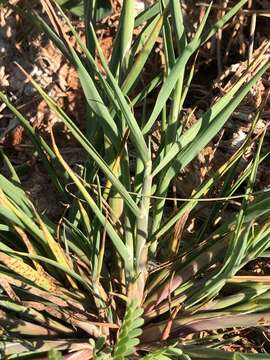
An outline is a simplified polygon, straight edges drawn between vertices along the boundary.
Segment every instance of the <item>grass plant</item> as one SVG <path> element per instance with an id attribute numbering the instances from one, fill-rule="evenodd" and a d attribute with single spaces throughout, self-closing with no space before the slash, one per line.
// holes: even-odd
<path id="1" fill-rule="evenodd" d="M 20 69 L 39 95 L 62 122 L 88 157 L 80 175 L 74 171 L 62 153 L 52 132 L 50 141 L 44 139 L 4 93 L 0 93 L 0 99 L 17 118 L 32 142 L 56 190 L 68 209 L 58 223 L 39 213 L 25 192 L 16 169 L 3 151 L 1 156 L 11 176 L 0 175 L 0 325 L 2 330 L 0 352 L 5 359 L 41 358 L 48 355 L 49 359 L 200 359 L 268 359 L 267 354 L 241 354 L 222 351 L 223 345 L 240 339 L 230 329 L 268 326 L 270 322 L 270 282 L 268 276 L 239 276 L 239 271 L 253 260 L 267 257 L 270 244 L 270 200 L 266 192 L 256 192 L 254 188 L 258 167 L 269 157 L 263 146 L 265 130 L 255 136 L 253 130 L 260 116 L 261 108 L 254 116 L 252 129 L 241 147 L 197 188 L 189 199 L 179 202 L 176 210 L 167 199 L 172 180 L 184 170 L 222 129 L 247 94 L 270 66 L 270 60 L 264 56 L 267 48 L 253 59 L 246 71 L 231 87 L 227 93 L 218 98 L 189 129 L 184 126 L 183 108 L 192 80 L 197 52 L 246 5 L 247 0 L 238 1 L 215 24 L 209 25 L 210 3 L 192 38 L 187 36 L 180 1 L 159 1 L 135 18 L 134 12 L 135 0 L 124 0 L 117 34 L 110 62 L 105 59 L 95 31 L 96 23 L 88 0 L 84 0 L 86 42 L 80 38 L 68 14 L 54 0 L 40 0 L 44 14 L 22 5 L 4 4 L 38 27 L 76 68 L 85 98 L 86 130 L 82 130 L 24 69 Z M 177 228 L 189 218 L 198 204 L 206 203 L 216 184 L 221 184 L 218 195 L 220 201 L 212 201 L 207 224 L 203 224 L 196 235 L 188 241 L 177 235 Z M 161 35 L 165 59 L 164 69 L 138 92 L 134 92 L 157 41 Z M 219 225 L 214 225 L 230 198 L 237 195 L 239 184 L 246 184 L 244 193 L 239 198 L 239 209 Z M 251 146 L 257 149 L 246 170 L 238 176 L 234 169 Z M 153 149 L 151 135 L 156 124 L 161 124 L 159 149 Z M 76 39 L 76 51 L 70 41 L 70 34 Z M 147 108 L 142 115 L 135 108 Z M 139 27 L 140 31 L 134 38 L 134 29 Z M 97 56 L 102 66 L 102 72 L 97 62 Z"/>

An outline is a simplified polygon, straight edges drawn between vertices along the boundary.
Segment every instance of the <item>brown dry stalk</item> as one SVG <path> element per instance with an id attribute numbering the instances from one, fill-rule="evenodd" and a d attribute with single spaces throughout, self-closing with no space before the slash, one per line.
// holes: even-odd
<path id="1" fill-rule="evenodd" d="M 21 301 L 20 299 L 12 288 L 10 284 L 7 279 L 4 278 L 3 279 L 1 275 L 0 282 L 0 287 L 5 291 L 9 298 L 15 302 L 20 303 Z"/>
<path id="2" fill-rule="evenodd" d="M 48 16 L 57 34 L 68 44 L 69 42 L 68 37 L 67 37 L 64 24 L 61 22 L 59 16 L 58 17 L 52 5 L 50 0 L 41 0 L 42 5 Z"/>
<path id="3" fill-rule="evenodd" d="M 64 251 L 57 241 L 55 240 L 40 217 L 36 211 L 35 210 L 35 214 L 37 218 L 39 224 L 46 240 L 54 256 L 58 263 L 66 267 L 71 270 L 73 270 L 72 263 L 68 257 L 66 255 Z M 78 289 L 78 287 L 76 283 L 70 275 L 66 274 L 66 276 L 70 283 L 74 289 Z"/>
<path id="4" fill-rule="evenodd" d="M 187 220 L 190 213 L 190 210 L 187 210 L 180 218 L 175 225 L 175 226 L 173 230 L 173 234 L 170 240 L 169 248 L 170 250 L 170 257 L 173 257 L 177 255 L 180 245 L 181 237 Z"/>
<path id="5" fill-rule="evenodd" d="M 180 305 L 182 304 L 178 304 L 173 310 L 171 314 L 169 319 L 168 319 L 167 323 L 164 328 L 160 341 L 164 341 L 168 339 L 170 335 L 171 330 L 173 323 L 173 322 L 182 306 Z"/>
<path id="6" fill-rule="evenodd" d="M 1 274 L 1 280 L 4 280 L 10 284 L 18 288 L 23 288 L 30 294 L 32 294 L 43 299 L 63 308 L 69 306 L 67 302 L 64 300 L 46 291 L 40 289 L 36 287 L 30 285 L 20 280 L 14 279 L 13 277 L 3 274 Z M 83 308 L 84 307 L 80 306 L 79 310 L 82 310 Z M 71 304 L 76 308 L 75 303 Z"/>
<path id="7" fill-rule="evenodd" d="M 51 280 L 51 279 L 45 276 L 41 276 L 41 274 L 40 274 L 30 266 L 22 261 L 22 260 L 18 258 L 12 257 L 2 252 L 0 252 L 0 261 L 5 265 L 11 270 L 36 284 L 38 286 L 48 291 L 52 292 L 56 290 L 56 286 Z"/>
<path id="8" fill-rule="evenodd" d="M 229 283 L 237 283 L 252 282 L 256 282 L 266 284 L 270 284 L 270 276 L 262 275 L 258 276 L 254 275 L 237 275 L 228 280 Z"/>
<path id="9" fill-rule="evenodd" d="M 20 237 L 26 246 L 30 255 L 37 255 L 37 254 L 27 235 L 23 229 L 16 225 L 13 226 L 13 227 Z M 36 269 L 41 275 L 45 275 L 45 272 L 43 268 L 38 261 L 34 260 L 33 261 L 34 266 L 35 264 Z"/>

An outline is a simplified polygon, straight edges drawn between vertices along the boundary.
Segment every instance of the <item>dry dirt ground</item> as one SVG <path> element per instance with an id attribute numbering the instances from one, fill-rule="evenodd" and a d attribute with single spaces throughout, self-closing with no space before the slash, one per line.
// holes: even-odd
<path id="1" fill-rule="evenodd" d="M 81 150 L 71 138 L 68 132 L 28 83 L 15 63 L 19 63 L 64 109 L 83 129 L 85 120 L 84 101 L 76 71 L 65 59 L 57 48 L 31 25 L 7 8 L 0 8 L 0 89 L 6 93 L 16 106 L 46 138 L 52 126 L 58 137 L 59 146 L 71 165 L 76 167 L 86 160 Z M 246 69 L 249 63 L 265 48 L 263 58 L 268 58 L 270 53 L 270 0 L 265 0 L 249 1 L 249 7 L 238 15 L 221 31 L 204 46 L 198 55 L 196 74 L 185 107 L 183 115 L 187 120 L 187 127 L 195 122 L 216 98 L 228 90 L 233 83 Z M 265 99 L 270 87 L 270 72 L 266 72 L 217 137 L 199 154 L 197 158 L 175 181 L 174 186 L 177 197 L 188 197 L 191 193 L 207 176 L 211 171 L 223 163 L 242 144 L 250 129 L 255 112 Z M 0 103 L 0 143 L 14 164 L 22 167 L 22 177 L 23 185 L 39 210 L 54 219 L 58 219 L 62 213 L 63 207 L 51 187 L 50 182 L 33 153 L 32 146 L 14 116 Z M 98 34 L 105 55 L 109 60 L 121 8 L 121 1 L 113 1 L 114 13 L 102 21 Z M 202 16 L 204 7 L 202 1 L 187 0 L 182 2 L 188 36 L 192 36 Z M 244 347 L 255 351 L 264 343 L 269 343 L 267 331 L 264 329 L 242 336 L 243 341 L 231 346 L 231 350 L 238 350 Z M 151 78 L 163 64 L 162 46 L 158 44 L 144 73 L 145 79 Z M 260 168 L 256 186 L 257 190 L 266 189 L 270 184 L 270 163 Z M 235 1 L 216 1 L 211 16 L 211 23 L 219 18 Z M 270 100 L 266 100 L 255 134 L 259 132 L 268 125 L 270 117 Z M 252 271 L 270 273 L 268 264 L 255 263 Z M 239 173 L 244 169 L 255 149 L 251 148 L 249 153 L 242 161 L 238 169 Z M 83 37 L 83 22 L 73 17 L 73 23 Z M 207 207 L 202 207 L 196 215 L 203 219 L 207 214 Z M 269 151 L 269 133 L 267 129 L 264 147 L 264 151 Z M 158 127 L 152 136 L 158 144 L 159 138 Z M 137 1 L 138 11 L 144 6 L 143 1 Z M 187 232 L 191 232 L 195 229 L 190 222 Z M 41 6 L 30 3 L 42 12 Z M 12 3 L 21 3 L 26 1 L 13 0 Z"/>

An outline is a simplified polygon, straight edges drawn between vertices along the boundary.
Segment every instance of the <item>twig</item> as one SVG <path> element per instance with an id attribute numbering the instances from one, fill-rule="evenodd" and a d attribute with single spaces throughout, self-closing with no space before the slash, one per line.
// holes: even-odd
<path id="1" fill-rule="evenodd" d="M 255 12 L 253 15 L 252 13 L 250 28 L 250 41 L 248 57 L 248 65 L 250 65 L 251 61 L 252 61 L 254 45 L 254 41 L 255 31 L 256 28 L 257 16 Z"/>

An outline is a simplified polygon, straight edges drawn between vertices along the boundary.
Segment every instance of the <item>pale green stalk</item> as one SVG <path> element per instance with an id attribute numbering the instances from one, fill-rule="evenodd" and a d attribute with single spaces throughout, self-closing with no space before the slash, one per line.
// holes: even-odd
<path id="1" fill-rule="evenodd" d="M 148 250 L 148 225 L 149 221 L 150 199 L 152 184 L 152 177 L 151 173 L 152 169 L 152 163 L 150 159 L 145 166 L 142 191 L 141 197 L 140 204 L 141 215 L 137 217 L 136 232 L 136 246 L 135 265 L 137 273 L 136 286 L 136 290 L 137 294 L 134 294 L 139 301 L 142 302 L 144 293 L 145 282 L 147 278 L 147 272 Z"/>

